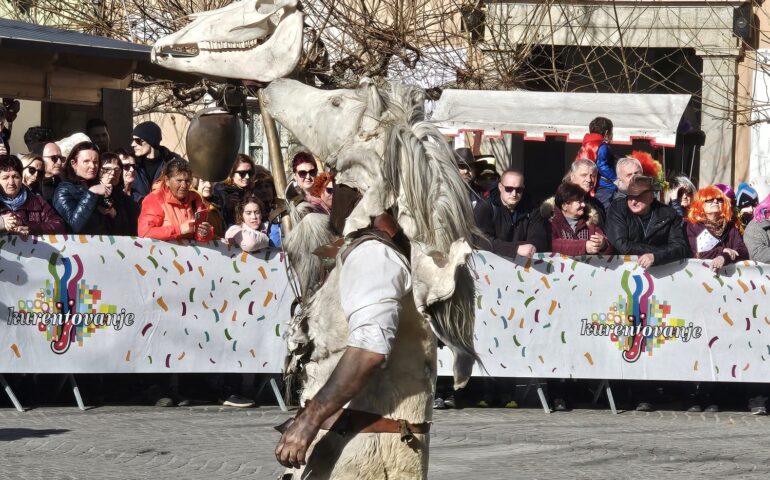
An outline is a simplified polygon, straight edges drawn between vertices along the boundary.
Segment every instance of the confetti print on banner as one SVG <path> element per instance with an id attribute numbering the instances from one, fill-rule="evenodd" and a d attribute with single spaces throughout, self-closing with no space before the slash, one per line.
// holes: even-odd
<path id="1" fill-rule="evenodd" d="M 16 358 L 21 358 L 21 353 L 19 348 L 17 344 L 13 343 L 14 344 L 11 344 L 10 348 L 13 352 Z"/>
<path id="2" fill-rule="evenodd" d="M 263 307 L 267 307 L 271 301 L 274 297 L 275 296 L 273 292 L 269 291 L 266 294 L 266 296 L 263 302 Z"/>

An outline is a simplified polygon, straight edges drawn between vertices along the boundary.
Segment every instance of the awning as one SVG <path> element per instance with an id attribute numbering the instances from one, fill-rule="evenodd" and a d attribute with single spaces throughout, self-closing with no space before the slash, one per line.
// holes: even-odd
<path id="1" fill-rule="evenodd" d="M 544 140 L 549 136 L 565 136 L 569 142 L 581 142 L 592 119 L 599 116 L 610 118 L 614 125 L 613 143 L 629 144 L 636 139 L 646 139 L 659 146 L 674 146 L 679 122 L 690 99 L 690 95 L 672 94 L 561 93 L 557 92 L 454 90 L 446 89 L 442 94 L 433 113 L 432 119 L 446 136 L 455 136 L 463 132 L 480 132 L 487 137 L 498 137 L 508 133 L 523 135 L 526 140 Z"/>
<path id="2" fill-rule="evenodd" d="M 0 19 L 0 79 L 0 96 L 32 100 L 71 103 L 98 104 L 101 100 L 101 92 L 103 88 L 123 89 L 128 87 L 132 72 L 183 83 L 195 83 L 199 77 L 165 69 L 151 63 L 149 46 L 45 26 L 5 19 Z"/>

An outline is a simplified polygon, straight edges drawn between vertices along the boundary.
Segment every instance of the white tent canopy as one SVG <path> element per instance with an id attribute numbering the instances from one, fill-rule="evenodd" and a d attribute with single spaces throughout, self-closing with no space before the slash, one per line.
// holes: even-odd
<path id="1" fill-rule="evenodd" d="M 674 146 L 679 122 L 690 99 L 690 95 L 672 94 L 561 93 L 557 92 L 453 90 L 448 89 L 443 91 L 431 118 L 447 136 L 454 136 L 466 131 L 481 132 L 488 137 L 498 137 L 506 133 L 523 134 L 526 140 L 544 140 L 546 136 L 565 135 L 570 142 L 581 142 L 591 120 L 599 115 L 611 119 L 614 125 L 613 143 L 630 143 L 633 139 L 644 138 L 659 146 Z"/>

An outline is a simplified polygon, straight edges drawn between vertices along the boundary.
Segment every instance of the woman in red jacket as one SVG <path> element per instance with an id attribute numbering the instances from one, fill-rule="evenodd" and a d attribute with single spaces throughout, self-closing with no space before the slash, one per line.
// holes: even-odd
<path id="1" fill-rule="evenodd" d="M 23 236 L 47 234 L 60 234 L 65 232 L 64 223 L 49 204 L 40 196 L 34 193 L 22 183 L 22 163 L 16 156 L 6 155 L 0 157 L 0 232 L 6 232 Z"/>
<path id="2" fill-rule="evenodd" d="M 562 183 L 557 189 L 554 199 L 554 204 L 544 203 L 540 210 L 544 218 L 550 218 L 551 232 L 551 250 L 564 255 L 573 256 L 601 254 L 608 254 L 612 253 L 612 248 L 599 224 L 599 212 L 587 205 L 585 199 L 586 192 L 580 187 L 571 183 Z"/>
<path id="3" fill-rule="evenodd" d="M 204 201 L 199 194 L 191 190 L 193 176 L 191 168 L 188 162 L 182 159 L 173 159 L 164 166 L 162 176 L 153 186 L 153 191 L 143 199 L 141 211 L 138 221 L 138 236 L 143 237 L 164 240 L 189 239 L 194 238 L 199 241 L 208 241 L 214 239 L 214 229 L 206 220 L 208 208 Z"/>

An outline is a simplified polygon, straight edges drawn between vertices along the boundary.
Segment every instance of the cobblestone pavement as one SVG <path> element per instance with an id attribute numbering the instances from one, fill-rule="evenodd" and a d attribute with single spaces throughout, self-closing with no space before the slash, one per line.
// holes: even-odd
<path id="1" fill-rule="evenodd" d="M 468 409 L 438 412 L 432 442 L 430 479 L 461 479 L 664 478 L 770 478 L 769 419 L 743 413 L 689 414 L 677 412 L 636 413 L 631 411 L 614 416 L 604 410 L 580 410 L 546 416 L 541 410 Z M 273 407 L 240 410 L 209 406 L 185 408 L 120 407 L 110 406 L 81 412 L 74 408 L 41 408 L 21 413 L 11 409 L 0 409 L 0 478 L 6 480 L 26 479 L 207 479 L 275 479 L 281 471 L 271 455 L 279 434 L 270 428 L 288 416 Z"/>

